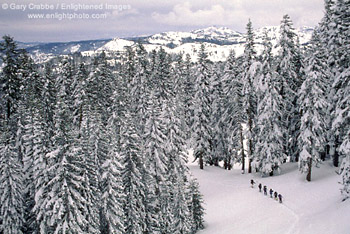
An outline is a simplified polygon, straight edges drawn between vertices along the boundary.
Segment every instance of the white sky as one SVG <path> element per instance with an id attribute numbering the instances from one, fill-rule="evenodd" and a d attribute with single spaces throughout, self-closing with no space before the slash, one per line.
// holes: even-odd
<path id="1" fill-rule="evenodd" d="M 211 26 L 225 26 L 241 32 L 245 32 L 245 27 L 250 17 L 254 28 L 270 25 L 279 25 L 284 14 L 289 14 L 293 21 L 295 27 L 306 26 L 316 26 L 323 15 L 323 0 L 189 0 L 185 1 L 177 0 L 73 0 L 0 0 L 0 35 L 9 34 L 19 41 L 65 41 L 122 37 L 150 34 L 167 31 L 186 31 Z M 70 6 L 71 2 L 73 7 L 79 7 L 91 4 L 101 9 L 95 10 L 71 10 L 63 9 Z M 88 15 L 89 19 L 59 19 L 63 13 L 80 17 Z M 42 14 L 46 17 L 56 17 L 56 19 L 27 19 L 32 14 Z M 39 6 L 54 7 L 50 10 L 34 9 Z M 107 9 L 106 4 L 118 9 Z M 91 19 L 98 16 L 106 19 Z"/>

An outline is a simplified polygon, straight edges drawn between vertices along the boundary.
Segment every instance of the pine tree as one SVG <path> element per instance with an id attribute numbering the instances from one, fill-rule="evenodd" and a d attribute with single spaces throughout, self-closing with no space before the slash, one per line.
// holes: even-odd
<path id="1" fill-rule="evenodd" d="M 285 154 L 291 157 L 291 161 L 298 161 L 299 150 L 297 146 L 297 140 L 299 135 L 300 121 L 300 116 L 297 105 L 297 93 L 300 88 L 302 81 L 302 64 L 300 60 L 301 56 L 299 53 L 300 51 L 297 45 L 297 41 L 292 22 L 289 16 L 286 14 L 281 22 L 280 31 L 281 36 L 278 43 L 279 51 L 277 65 L 277 71 L 279 76 L 278 80 L 280 88 L 280 93 L 283 99 L 285 111 L 283 118 L 286 127 L 284 141 Z"/>
<path id="2" fill-rule="evenodd" d="M 235 56 L 235 52 L 231 51 L 225 65 L 223 79 L 223 88 L 225 95 L 225 100 L 224 104 L 225 111 L 221 119 L 222 124 L 225 126 L 225 130 L 227 139 L 227 145 L 228 155 L 234 155 L 233 156 L 234 161 L 240 161 L 244 164 L 245 152 L 243 142 L 243 130 L 242 126 L 243 120 L 242 92 L 242 86 L 241 75 L 240 77 L 239 72 L 238 62 Z M 228 168 L 230 168 L 231 160 L 230 156 L 228 156 L 225 160 Z M 240 159 L 238 154 L 239 150 L 241 154 Z"/>
<path id="3" fill-rule="evenodd" d="M 307 180 L 311 181 L 311 168 L 314 161 L 316 163 L 321 159 L 319 154 L 323 149 L 325 142 L 327 123 L 325 118 L 326 114 L 324 110 L 327 110 L 326 85 L 327 74 L 325 73 L 326 69 L 326 65 L 324 59 L 324 53 L 321 49 L 319 41 L 315 33 L 313 40 L 313 43 L 311 52 L 311 56 L 308 60 L 306 71 L 306 76 L 299 92 L 300 104 L 300 111 L 302 114 L 301 120 L 300 137 L 299 135 L 300 147 L 303 149 L 300 154 L 300 158 L 299 167 L 302 172 L 307 172 Z"/>
<path id="4" fill-rule="evenodd" d="M 349 130 L 345 139 L 343 143 L 342 144 L 340 149 L 343 154 L 346 155 L 344 159 L 342 161 L 340 169 L 340 174 L 342 178 L 341 183 L 343 187 L 341 189 L 341 193 L 343 197 L 343 201 L 344 201 L 350 198 L 350 152 L 350 130 Z"/>
<path id="5" fill-rule="evenodd" d="M 86 219 L 87 210 L 85 193 L 88 188 L 82 172 L 84 167 L 83 161 L 83 153 L 78 140 L 78 133 L 77 129 L 73 127 L 72 112 L 68 106 L 71 92 L 70 85 L 71 75 L 68 61 L 63 60 L 62 74 L 57 84 L 60 88 L 58 93 L 57 102 L 54 119 L 55 119 L 54 150 L 47 155 L 49 161 L 46 170 L 45 175 L 51 175 L 48 182 L 44 184 L 39 190 L 37 196 L 44 194 L 38 202 L 38 207 L 45 207 L 47 210 L 39 210 L 38 216 L 43 220 L 41 225 L 45 231 L 51 230 L 57 233 L 63 233 L 67 232 L 80 233 L 84 232 L 89 224 Z"/>
<path id="6" fill-rule="evenodd" d="M 328 129 L 327 138 L 326 152 L 333 158 L 333 162 L 334 166 L 338 166 L 338 161 L 339 154 L 338 150 L 339 144 L 335 131 L 337 130 L 332 128 L 332 123 L 335 117 L 334 113 L 335 111 L 335 102 L 336 104 L 335 95 L 336 90 L 332 87 L 334 82 L 337 70 L 337 66 L 335 61 L 337 60 L 336 50 L 338 42 L 336 40 L 337 34 L 335 34 L 337 26 L 333 23 L 334 19 L 335 1 L 331 0 L 325 0 L 324 3 L 325 8 L 325 12 L 324 16 L 321 21 L 318 30 L 322 48 L 326 52 L 327 56 L 323 59 L 325 59 L 327 63 L 327 68 L 325 72 L 327 72 L 328 84 L 328 89 L 327 91 L 328 95 L 327 100 L 329 104 L 327 112 L 328 117 L 327 128 Z"/>
<path id="7" fill-rule="evenodd" d="M 1 103 L 0 108 L 1 112 L 1 119 L 13 120 L 9 123 L 13 126 L 17 125 L 17 120 L 14 118 L 12 118 L 12 114 L 17 112 L 18 105 L 18 101 L 21 96 L 20 88 L 22 84 L 20 77 L 17 73 L 17 70 L 20 69 L 20 62 L 19 57 L 21 53 L 17 46 L 12 37 L 8 36 L 4 36 L 3 40 L 0 44 L 0 57 L 4 65 L 0 77 L 0 84 L 2 88 L 2 96 L 0 101 Z M 16 132 L 16 129 L 11 129 L 11 131 Z"/>
<path id="8" fill-rule="evenodd" d="M 250 19 L 246 27 L 247 31 L 244 54 L 243 55 L 243 65 L 242 84 L 242 100 L 245 118 L 244 123 L 246 126 L 243 135 L 247 140 L 247 156 L 249 161 L 248 166 L 248 173 L 251 173 L 251 163 L 253 155 L 254 143 L 254 130 L 256 110 L 256 97 L 255 90 L 253 86 L 257 75 L 259 64 L 256 60 L 256 52 L 254 46 L 255 45 L 253 32 L 252 25 Z M 246 165 L 242 161 L 242 170 L 244 173 L 245 169 L 244 166 Z"/>
<path id="9" fill-rule="evenodd" d="M 23 230 L 25 232 L 33 233 L 38 231 L 35 214 L 32 210 L 35 203 L 34 197 L 35 193 L 35 178 L 33 173 L 36 154 L 47 153 L 45 152 L 46 145 L 42 145 L 47 142 L 40 139 L 46 139 L 47 135 L 43 132 L 39 132 L 44 136 L 37 136 L 36 128 L 40 128 L 44 126 L 42 119 L 43 112 L 42 111 L 43 103 L 41 99 L 43 83 L 41 77 L 36 70 L 37 69 L 34 63 L 26 53 L 24 53 L 19 56 L 20 62 L 20 68 L 17 72 L 21 78 L 23 86 L 21 94 L 21 98 L 18 105 L 18 114 L 19 118 L 18 123 L 17 138 L 17 142 L 16 144 L 18 148 L 19 157 L 23 164 L 23 171 L 25 180 L 23 181 L 24 191 L 24 218 L 25 220 Z"/>
<path id="10" fill-rule="evenodd" d="M 180 74 L 179 80 L 182 80 L 182 89 L 178 92 L 182 97 L 183 109 L 184 113 L 184 117 L 186 125 L 185 128 L 187 145 L 188 149 L 193 147 L 193 136 L 194 102 L 194 97 L 195 91 L 194 87 L 195 83 L 195 78 L 193 74 L 193 66 L 190 55 L 186 54 L 184 62 L 181 57 L 181 67 L 176 68 L 176 72 L 179 72 Z"/>
<path id="11" fill-rule="evenodd" d="M 22 65 L 20 57 L 25 55 L 18 48 L 12 37 L 8 36 L 4 36 L 2 42 L 0 42 L 0 58 L 3 62 L 3 66 L 0 75 L 1 96 L 0 101 L 0 184 L 0 193 L 2 194 L 0 198 L 0 232 L 5 233 L 22 233 L 22 229 L 24 222 L 24 208 L 23 191 L 22 156 L 21 131 L 19 131 L 20 125 L 21 112 L 19 106 L 23 103 L 21 87 L 23 83 L 22 78 L 18 73 Z"/>
<path id="12" fill-rule="evenodd" d="M 202 205 L 203 204 L 203 200 L 202 196 L 199 191 L 199 186 L 198 182 L 194 179 L 191 179 L 189 183 L 190 196 L 189 205 L 190 212 L 192 217 L 191 216 L 192 226 L 192 232 L 194 233 L 204 228 L 204 218 L 203 220 L 204 213 L 204 209 Z"/>
<path id="13" fill-rule="evenodd" d="M 328 44 L 330 37 L 330 31 L 329 31 L 335 4 L 333 0 L 325 0 L 324 3 L 325 8 L 325 12 L 323 17 L 319 25 L 314 31 L 316 32 L 320 42 L 319 45 L 321 50 L 325 53 L 323 59 L 326 66 L 324 71 L 326 74 L 326 97 L 328 105 L 327 106 L 326 117 L 327 127 L 326 125 L 327 132 L 325 138 L 326 140 L 324 148 L 321 153 L 323 160 L 328 154 L 335 153 L 334 144 L 334 133 L 332 133 L 332 122 L 333 117 L 332 113 L 334 112 L 334 101 L 335 91 L 332 87 L 334 80 L 334 75 L 332 71 L 333 69 L 331 63 L 328 63 L 334 59 L 329 59 L 332 57 L 333 51 L 329 50 Z"/>
<path id="14" fill-rule="evenodd" d="M 204 44 L 201 44 L 201 49 L 199 53 L 199 60 L 197 65 L 195 74 L 196 78 L 195 88 L 195 92 L 194 125 L 193 129 L 194 129 L 195 148 L 194 151 L 195 157 L 199 159 L 200 168 L 203 169 L 204 165 L 204 161 L 210 161 L 211 155 L 211 140 L 210 112 L 210 108 L 211 102 L 209 93 L 210 91 L 210 86 L 209 81 L 212 74 L 211 65 L 208 59 L 208 55 L 205 49 Z"/>
<path id="15" fill-rule="evenodd" d="M 350 66 L 349 43 L 350 42 L 349 35 L 349 10 L 350 2 L 347 0 L 337 0 L 335 7 L 330 30 L 330 36 L 329 45 L 332 46 L 333 51 L 332 58 L 334 63 L 333 67 L 334 81 L 332 86 L 334 90 L 334 106 L 332 127 L 335 138 L 335 147 L 339 147 L 348 135 L 347 126 L 349 126 L 350 118 L 350 111 L 348 107 L 350 103 L 350 75 L 349 70 Z M 338 156 L 337 151 L 334 155 L 334 166 L 338 166 Z"/>
<path id="16" fill-rule="evenodd" d="M 137 115 L 138 105 L 137 96 L 132 95 L 133 88 L 133 80 L 135 76 L 135 59 L 134 51 L 130 48 L 128 48 L 126 66 L 122 84 L 123 86 L 120 99 L 114 100 L 119 107 L 120 135 L 119 141 L 120 147 L 120 155 L 123 169 L 121 174 L 125 198 L 123 206 L 125 217 L 125 232 L 127 233 L 134 234 L 146 232 L 146 201 L 146 189 L 144 177 L 145 177 L 144 152 L 142 140 L 142 134 L 139 120 Z"/>
<path id="17" fill-rule="evenodd" d="M 115 146 L 111 145 L 111 149 L 107 159 L 102 166 L 102 172 L 103 170 L 101 188 L 102 186 L 102 205 L 103 209 L 104 217 L 106 221 L 105 230 L 101 233 L 125 233 L 124 222 L 124 214 L 122 205 L 124 200 L 123 192 L 122 181 L 120 176 L 123 169 L 118 161 L 120 159 L 119 155 L 116 150 Z"/>
<path id="18" fill-rule="evenodd" d="M 220 161 L 228 157 L 227 147 L 225 139 L 227 138 L 225 130 L 226 128 L 225 124 L 220 121 L 222 117 L 225 110 L 224 107 L 223 78 L 221 74 L 220 64 L 214 64 L 214 71 L 215 71 L 211 77 L 210 82 L 210 89 L 211 87 L 210 93 L 211 97 L 210 98 L 212 101 L 210 114 L 210 120 L 212 128 L 211 135 L 211 149 L 212 153 L 211 164 L 218 166 Z"/>
<path id="19" fill-rule="evenodd" d="M 186 197 L 186 184 L 188 180 L 189 170 L 185 164 L 187 162 L 186 147 L 186 123 L 183 117 L 185 112 L 184 106 L 181 102 L 182 92 L 181 94 L 182 87 L 179 83 L 182 81 L 178 77 L 173 75 L 171 81 L 173 89 L 175 92 L 175 96 L 169 100 L 167 105 L 163 113 L 165 124 L 167 127 L 165 144 L 164 145 L 167 158 L 167 168 L 166 183 L 169 192 L 163 198 L 167 207 L 164 213 L 168 227 L 167 233 L 189 233 L 191 229 L 190 214 Z"/>
<path id="20" fill-rule="evenodd" d="M 336 151 L 333 157 L 334 166 L 338 166 L 338 149 L 343 155 L 340 171 L 342 178 L 341 184 L 343 185 L 341 192 L 345 201 L 348 198 L 350 193 L 349 186 L 350 182 L 349 175 L 349 151 L 350 147 L 349 140 L 350 111 L 349 109 L 350 101 L 350 74 L 349 70 L 350 66 L 349 45 L 349 13 L 350 1 L 346 0 L 338 0 L 335 5 L 329 29 L 329 37 L 328 46 L 331 53 L 328 60 L 331 66 L 334 76 L 334 81 L 332 87 L 334 91 L 334 106 L 332 127 L 332 131 L 335 137 L 334 144 Z"/>
<path id="21" fill-rule="evenodd" d="M 133 77 L 133 89 L 132 93 L 137 99 L 137 108 L 138 116 L 142 122 L 141 126 L 145 124 L 147 115 L 147 111 L 148 99 L 150 91 L 157 85 L 156 81 L 150 78 L 151 74 L 150 73 L 148 57 L 148 53 L 147 52 L 142 44 L 138 44 L 136 51 L 135 75 Z"/>
<path id="22" fill-rule="evenodd" d="M 272 176 L 274 170 L 279 170 L 279 168 L 285 159 L 283 152 L 283 132 L 282 134 L 283 126 L 281 121 L 283 105 L 276 80 L 277 75 L 273 69 L 272 45 L 265 33 L 264 44 L 264 50 L 262 56 L 262 70 L 259 81 L 259 88 L 258 92 L 259 96 L 257 108 L 257 141 L 255 146 L 253 166 L 264 175 L 268 174 Z"/>
<path id="23" fill-rule="evenodd" d="M 101 115 L 103 124 L 107 125 L 108 118 L 109 114 L 109 109 L 111 105 L 112 101 L 111 99 L 114 91 L 115 84 L 115 80 L 107 61 L 106 55 L 103 51 L 102 53 L 98 55 L 95 59 L 92 70 L 89 75 L 88 80 L 88 89 L 89 97 L 94 109 Z"/>
<path id="24" fill-rule="evenodd" d="M 125 227 L 126 233 L 135 234 L 142 233 L 146 230 L 145 223 L 145 208 L 144 204 L 145 188 L 141 173 L 143 170 L 141 162 L 139 146 L 140 144 L 140 138 L 137 133 L 135 123 L 133 123 L 131 114 L 126 110 L 124 118 L 124 122 L 121 127 L 121 140 L 120 138 L 122 163 L 124 169 L 122 172 L 123 185 L 125 197 L 124 211 L 126 219 L 125 222 Z"/>
<path id="25" fill-rule="evenodd" d="M 101 163 L 98 157 L 102 157 L 101 152 L 105 153 L 108 147 L 106 145 L 105 141 L 100 140 L 101 136 L 105 137 L 104 127 L 101 123 L 101 118 L 99 118 L 98 108 L 94 108 L 97 104 L 92 100 L 96 100 L 94 93 L 90 93 L 90 89 L 95 89 L 87 73 L 85 64 L 81 63 L 78 68 L 78 70 L 74 77 L 74 87 L 73 96 L 74 100 L 73 117 L 73 125 L 78 133 L 78 143 L 81 147 L 83 158 L 83 168 L 82 172 L 83 176 L 83 180 L 86 186 L 83 196 L 86 198 L 86 209 L 87 211 L 86 218 L 89 224 L 86 228 L 86 232 L 100 233 L 100 222 L 101 216 L 100 218 L 101 203 L 100 199 L 101 195 L 100 183 L 101 171 Z M 101 145 L 101 141 L 105 143 Z M 101 150 L 102 147 L 105 150 Z"/>
<path id="26" fill-rule="evenodd" d="M 23 217 L 24 212 L 23 210 L 24 204 L 22 191 L 23 191 L 22 181 L 23 181 L 22 173 L 20 165 L 22 164 L 18 160 L 17 153 L 14 142 L 9 129 L 9 126 L 4 126 L 2 130 L 0 137 L 0 189 L 1 193 L 0 202 L 0 213 L 1 221 L 0 232 L 7 234 L 17 233 L 22 234 L 22 226 L 24 222 Z"/>
<path id="27" fill-rule="evenodd" d="M 46 63 L 44 69 L 42 77 L 43 81 L 42 92 L 41 97 L 41 101 L 43 104 L 42 108 L 43 108 L 42 114 L 44 119 L 45 125 L 45 131 L 47 135 L 46 148 L 51 148 L 52 147 L 52 143 L 54 131 L 54 113 L 56 102 L 56 98 L 57 92 L 55 86 L 55 77 L 56 79 L 54 72 L 52 71 L 53 67 L 53 63 Z"/>
<path id="28" fill-rule="evenodd" d="M 149 115 L 146 121 L 145 132 L 145 159 L 148 159 L 145 163 L 147 174 L 147 198 L 148 202 L 147 209 L 148 226 L 147 228 L 149 232 L 153 232 L 162 231 L 162 221 L 164 220 L 161 203 L 164 196 L 167 192 L 166 179 L 167 181 L 166 174 L 168 160 L 167 160 L 165 148 L 165 141 L 166 137 L 165 132 L 165 125 L 162 120 L 163 118 L 161 108 L 158 100 L 154 94 L 152 93 L 150 98 Z"/>
<path id="29" fill-rule="evenodd" d="M 89 224 L 86 229 L 86 232 L 100 233 L 99 232 L 102 225 L 100 222 L 101 220 L 100 214 L 101 206 L 101 190 L 100 188 L 101 174 L 99 161 L 96 154 L 92 150 L 95 148 L 91 145 L 95 142 L 91 142 L 91 135 L 93 134 L 94 126 L 91 121 L 88 109 L 89 109 L 89 105 L 84 105 L 82 113 L 82 121 L 80 127 L 78 139 L 79 144 L 80 144 L 83 156 L 83 168 L 82 172 L 83 176 L 83 180 L 86 184 L 86 188 L 84 192 L 84 196 L 86 199 L 86 206 L 87 212 L 86 217 Z"/>
<path id="30" fill-rule="evenodd" d="M 33 118 L 34 128 L 33 126 L 34 132 L 33 141 L 35 141 L 35 150 L 33 153 L 33 166 L 32 170 L 34 181 L 34 198 L 35 202 L 34 206 L 31 211 L 35 213 L 36 220 L 36 224 L 38 229 L 33 233 L 44 233 L 46 229 L 46 225 L 43 221 L 43 215 L 46 211 L 45 204 L 41 202 L 43 197 L 47 196 L 48 191 L 44 191 L 43 189 L 50 179 L 52 175 L 48 173 L 48 161 L 47 154 L 50 150 L 45 146 L 47 145 L 46 141 L 49 140 L 44 138 L 45 134 L 45 123 L 40 115 L 36 113 Z"/>

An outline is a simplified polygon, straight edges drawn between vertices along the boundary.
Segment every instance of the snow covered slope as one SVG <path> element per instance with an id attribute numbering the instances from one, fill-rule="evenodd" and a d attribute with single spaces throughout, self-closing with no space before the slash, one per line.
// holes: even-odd
<path id="1" fill-rule="evenodd" d="M 114 39 L 110 41 L 98 49 L 96 50 L 99 51 L 122 51 L 128 46 L 132 46 L 134 43 L 131 41 L 126 40 L 117 38 L 114 38 Z"/>
<path id="2" fill-rule="evenodd" d="M 270 177 L 262 178 L 257 174 L 248 174 L 242 175 L 240 170 L 227 171 L 216 167 L 205 167 L 205 170 L 199 170 L 197 165 L 190 165 L 190 169 L 199 182 L 201 191 L 204 197 L 206 211 L 205 220 L 205 228 L 199 234 L 280 234 L 350 234 L 350 201 L 341 202 L 338 182 L 339 178 L 330 162 L 326 162 L 318 169 L 313 169 L 312 182 L 305 182 L 305 175 L 299 173 L 296 162 L 283 165 L 281 175 Z M 250 182 L 251 178 L 284 195 L 284 202 L 281 204 L 259 192 L 257 186 L 250 188 Z"/>

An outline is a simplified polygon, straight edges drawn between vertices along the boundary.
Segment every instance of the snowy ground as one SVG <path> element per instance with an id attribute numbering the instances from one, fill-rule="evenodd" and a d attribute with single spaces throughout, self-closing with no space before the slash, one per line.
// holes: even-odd
<path id="1" fill-rule="evenodd" d="M 305 174 L 300 174 L 295 163 L 290 163 L 283 165 L 281 174 L 271 177 L 261 178 L 259 174 L 246 174 L 242 175 L 240 170 L 226 171 L 217 167 L 207 167 L 200 171 L 197 165 L 190 165 L 190 169 L 199 182 L 201 191 L 204 196 L 206 213 L 205 218 L 205 229 L 198 234 L 267 234 L 350 234 L 350 201 L 341 202 L 341 198 L 338 181 L 340 178 L 336 173 L 330 162 L 324 162 L 322 166 L 313 170 L 311 182 L 305 182 Z M 281 204 L 259 192 L 257 186 L 250 188 L 250 182 L 251 178 L 284 195 L 284 203 Z"/>

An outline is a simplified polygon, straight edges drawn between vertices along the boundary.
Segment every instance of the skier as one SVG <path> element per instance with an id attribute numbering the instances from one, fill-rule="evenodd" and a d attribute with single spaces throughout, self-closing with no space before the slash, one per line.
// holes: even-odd
<path id="1" fill-rule="evenodd" d="M 274 195 L 275 200 L 277 200 L 277 198 L 278 194 L 275 190 Z"/>
<path id="2" fill-rule="evenodd" d="M 251 187 L 253 188 L 255 183 L 253 179 L 251 179 Z"/>
<path id="3" fill-rule="evenodd" d="M 269 190 L 270 196 L 272 199 L 273 197 L 273 190 L 271 189 Z"/>
<path id="4" fill-rule="evenodd" d="M 279 201 L 281 204 L 282 202 L 282 195 L 280 194 L 278 195 Z"/>
<path id="5" fill-rule="evenodd" d="M 264 191 L 264 195 L 267 195 L 267 188 L 265 184 L 263 188 Z"/>
<path id="6" fill-rule="evenodd" d="M 262 187 L 261 183 L 259 183 L 258 188 L 259 188 L 259 192 L 261 192 Z"/>

